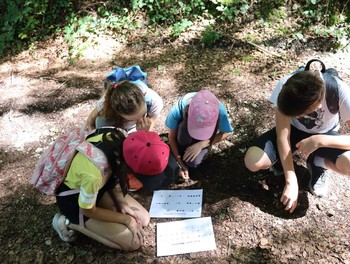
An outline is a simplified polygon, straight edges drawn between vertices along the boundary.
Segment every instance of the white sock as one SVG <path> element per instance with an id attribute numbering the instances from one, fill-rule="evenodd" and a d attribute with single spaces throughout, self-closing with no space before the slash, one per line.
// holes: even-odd
<path id="1" fill-rule="evenodd" d="M 325 159 L 320 157 L 316 156 L 314 160 L 314 164 L 319 167 L 321 167 L 325 169 L 327 169 L 327 166 L 325 164 Z"/>

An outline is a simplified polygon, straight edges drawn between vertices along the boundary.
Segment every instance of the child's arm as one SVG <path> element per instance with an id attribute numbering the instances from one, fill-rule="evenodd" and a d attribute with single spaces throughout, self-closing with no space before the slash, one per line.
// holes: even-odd
<path id="1" fill-rule="evenodd" d="M 284 208 L 292 213 L 297 206 L 298 190 L 298 184 L 297 179 L 294 168 L 292 154 L 290 139 L 290 133 L 291 128 L 290 121 L 290 117 L 284 115 L 276 108 L 275 112 L 277 140 L 277 145 L 280 159 L 284 170 L 285 178 L 286 183 L 280 200 L 286 207 Z"/>
<path id="2" fill-rule="evenodd" d="M 209 147 L 210 145 L 210 140 L 202 140 L 204 141 L 200 141 L 188 147 L 185 152 L 183 158 L 184 161 L 189 162 L 193 161 L 199 154 L 203 149 Z M 212 144 L 213 145 L 225 139 L 229 134 L 230 133 L 220 132 L 215 136 L 215 137 Z"/>
<path id="3" fill-rule="evenodd" d="M 87 124 L 88 129 L 92 130 L 96 128 L 95 126 L 95 122 L 98 114 L 98 111 L 96 107 L 90 114 L 87 119 L 86 126 Z"/>
<path id="4" fill-rule="evenodd" d="M 213 145 L 220 142 L 221 141 L 227 138 L 230 133 L 222 132 L 218 132 L 220 133 L 217 133 L 213 141 L 212 145 Z"/>
<path id="5" fill-rule="evenodd" d="M 136 129 L 139 130 L 150 131 L 154 131 L 154 127 L 157 116 L 147 117 L 149 116 L 145 116 L 138 120 L 137 119 L 136 125 Z"/>
<path id="6" fill-rule="evenodd" d="M 149 219 L 147 211 L 135 200 L 131 198 L 132 197 L 127 194 L 125 197 L 119 187 L 117 187 L 109 191 L 109 193 L 115 205 L 115 206 L 121 213 L 132 216 L 140 226 L 147 226 L 149 222 Z"/>
<path id="7" fill-rule="evenodd" d="M 330 148 L 334 148 L 346 150 L 350 150 L 350 133 L 346 133 L 348 134 L 335 136 L 333 135 L 314 135 L 304 139 L 297 143 L 296 146 L 300 152 L 301 155 L 305 158 L 306 158 L 313 152 L 319 148 L 325 147 Z M 346 122 L 348 128 L 350 128 L 350 120 Z"/>
<path id="8" fill-rule="evenodd" d="M 177 143 L 177 131 L 175 130 L 169 129 L 168 137 L 170 146 L 172 153 L 180 167 L 180 176 L 185 180 L 189 178 L 188 168 L 187 167 L 183 161 L 183 160 L 178 150 Z"/>
<path id="9" fill-rule="evenodd" d="M 103 208 L 94 206 L 90 209 L 83 209 L 83 214 L 88 217 L 90 218 L 99 220 L 105 222 L 112 222 L 122 224 L 126 226 L 129 229 L 133 236 L 133 244 L 143 244 L 144 236 L 144 232 L 141 225 L 137 223 L 135 218 L 129 215 Z"/>
<path id="10" fill-rule="evenodd" d="M 91 218 L 106 222 L 113 222 L 121 224 L 125 224 L 123 225 L 128 226 L 133 223 L 132 222 L 133 218 L 135 220 L 134 218 L 129 215 L 125 214 L 105 208 L 98 207 L 97 208 L 95 204 L 91 209 L 81 209 L 83 210 L 83 214 L 88 217 Z"/>
<path id="11" fill-rule="evenodd" d="M 149 131 L 154 131 L 154 128 L 156 120 L 158 116 L 156 115 L 157 116 L 148 117 L 149 120 L 151 124 L 150 123 Z"/>

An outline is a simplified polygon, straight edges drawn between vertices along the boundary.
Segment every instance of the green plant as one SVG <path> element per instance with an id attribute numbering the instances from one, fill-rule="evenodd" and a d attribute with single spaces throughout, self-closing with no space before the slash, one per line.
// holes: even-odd
<path id="1" fill-rule="evenodd" d="M 231 71 L 232 74 L 236 76 L 240 76 L 241 75 L 241 71 L 239 69 L 235 68 L 234 67 Z"/>
<path id="2" fill-rule="evenodd" d="M 249 55 L 247 55 L 243 57 L 243 61 L 245 62 L 249 62 L 253 61 L 253 57 Z"/>
<path id="3" fill-rule="evenodd" d="M 221 33 L 214 31 L 213 31 L 211 27 L 207 27 L 205 31 L 203 32 L 202 33 L 200 42 L 205 46 L 207 47 L 211 47 L 214 46 L 215 43 L 223 37 Z"/>
<path id="4" fill-rule="evenodd" d="M 281 10 L 285 9 L 285 7 L 288 1 L 284 0 L 257 0 L 259 1 L 255 1 L 254 14 L 255 18 L 261 18 L 268 21 L 272 21 L 276 18 L 278 20 L 283 16 L 284 16 L 286 12 Z"/>
<path id="5" fill-rule="evenodd" d="M 171 28 L 171 36 L 173 37 L 177 37 L 182 33 L 192 26 L 193 23 L 187 19 L 183 19 L 179 22 L 176 22 Z"/>
<path id="6" fill-rule="evenodd" d="M 343 42 L 347 44 L 348 37 L 350 32 L 349 28 L 350 16 L 350 8 L 348 4 L 348 0 L 327 1 L 313 0 L 306 0 L 306 4 L 303 6 L 302 11 L 303 21 L 302 26 L 312 28 L 315 33 L 320 36 L 334 38 L 337 43 L 341 46 Z"/>
<path id="7" fill-rule="evenodd" d="M 0 4 L 1 13 L 0 20 L 0 56 L 4 53 L 6 49 L 17 50 L 26 47 L 27 44 L 34 41 L 44 39 L 49 34 L 54 34 L 64 20 L 67 13 L 69 13 L 73 5 L 70 0 L 63 0 L 59 1 L 47 0 L 36 1 L 26 0 L 3 0 L 2 4 Z"/>
<path id="8" fill-rule="evenodd" d="M 210 21 L 211 27 L 215 22 L 215 30 L 208 28 L 203 32 L 200 42 L 204 45 L 210 47 L 222 38 L 221 28 L 229 27 L 235 28 L 246 22 L 250 22 L 257 19 L 262 26 L 273 28 L 278 35 L 289 35 L 295 32 L 305 32 L 305 30 L 313 30 L 316 35 L 331 38 L 338 42 L 347 43 L 349 34 L 350 10 L 349 0 L 303 0 L 293 1 L 289 9 L 285 7 L 291 1 L 283 0 L 179 0 L 133 0 L 129 1 L 115 0 L 90 1 L 62 0 L 58 1 L 52 0 L 1 0 L 0 5 L 0 56 L 4 54 L 6 50 L 14 51 L 29 47 L 33 48 L 33 44 L 62 33 L 65 39 L 70 46 L 71 56 L 79 57 L 86 48 L 96 45 L 94 38 L 106 34 L 118 34 L 121 39 L 128 39 L 128 33 L 144 25 L 150 30 L 165 29 L 170 29 L 170 38 L 177 38 L 194 24 L 203 27 L 209 25 L 204 21 Z M 287 27 L 283 22 L 288 15 L 292 15 L 294 19 L 292 27 Z M 298 38 L 302 35 L 295 33 Z"/>
<path id="9" fill-rule="evenodd" d="M 175 23 L 180 22 L 184 19 L 188 19 L 189 20 L 198 18 L 198 17 L 208 13 L 208 6 L 211 6 L 211 1 L 196 0 L 188 1 L 162 0 L 132 0 L 131 3 L 131 7 L 133 11 L 141 11 L 145 13 L 149 20 L 151 24 L 160 24 L 171 25 Z"/>
<path id="10" fill-rule="evenodd" d="M 216 9 L 219 13 L 219 16 L 218 16 L 221 21 L 231 21 L 236 20 L 241 16 L 245 16 L 248 12 L 248 11 L 251 7 L 251 2 L 246 0 L 221 0 L 216 1 L 212 1 L 216 3 L 217 3 Z"/>
<path id="11" fill-rule="evenodd" d="M 288 25 L 282 24 L 282 25 L 276 28 L 275 31 L 277 34 L 283 36 L 288 35 L 292 33 L 292 28 Z"/>
<path id="12" fill-rule="evenodd" d="M 70 19 L 63 31 L 65 40 L 69 47 L 69 52 L 70 58 L 74 63 L 75 59 L 82 57 L 85 50 L 92 48 L 97 44 L 96 40 L 104 35 L 113 34 L 119 34 L 123 35 L 125 30 L 130 31 L 138 27 L 138 23 L 134 23 L 132 19 L 132 15 L 127 15 L 126 11 L 123 16 L 117 16 L 101 7 L 98 12 L 94 15 L 79 16 L 78 14 L 72 14 Z M 119 40 L 123 40 L 123 36 L 120 36 Z M 97 14 L 103 15 L 101 17 Z"/>

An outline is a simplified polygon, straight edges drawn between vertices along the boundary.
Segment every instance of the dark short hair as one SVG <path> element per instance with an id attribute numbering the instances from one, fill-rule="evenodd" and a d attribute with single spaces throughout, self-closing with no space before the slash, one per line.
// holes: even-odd
<path id="1" fill-rule="evenodd" d="M 325 93 L 325 84 L 322 78 L 318 72 L 314 71 L 300 71 L 291 76 L 283 86 L 279 94 L 277 102 L 278 109 L 285 115 L 290 116 L 299 116 L 307 113 L 315 104 L 319 103 L 323 100 Z"/>

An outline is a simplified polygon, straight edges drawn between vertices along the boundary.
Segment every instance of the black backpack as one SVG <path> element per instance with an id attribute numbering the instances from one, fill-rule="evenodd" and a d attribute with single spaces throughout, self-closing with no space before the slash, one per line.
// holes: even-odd
<path id="1" fill-rule="evenodd" d="M 337 70 L 333 68 L 330 68 L 326 69 L 325 65 L 321 60 L 317 59 L 313 59 L 309 61 L 308 61 L 306 65 L 304 66 L 299 67 L 299 70 L 294 73 L 303 70 L 307 71 L 310 70 L 310 66 L 313 62 L 317 62 L 321 64 L 321 72 L 326 85 L 326 100 L 327 106 L 329 110 L 332 114 L 335 114 L 339 112 L 339 89 L 337 81 L 335 77 L 340 78 L 338 79 L 342 80 L 339 76 Z"/>

